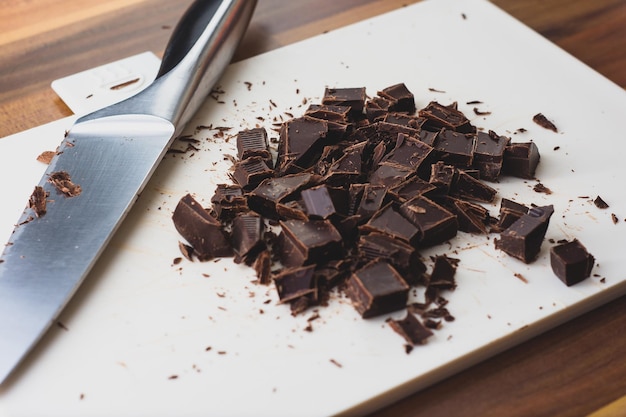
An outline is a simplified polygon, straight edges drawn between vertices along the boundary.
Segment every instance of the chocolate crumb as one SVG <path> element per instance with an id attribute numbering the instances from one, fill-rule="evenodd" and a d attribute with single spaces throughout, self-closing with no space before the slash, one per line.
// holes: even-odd
<path id="1" fill-rule="evenodd" d="M 334 359 L 330 359 L 330 362 L 336 366 L 340 368 L 341 368 L 344 366 Z"/>
<path id="2" fill-rule="evenodd" d="M 476 107 L 474 107 L 473 110 L 474 114 L 478 115 L 479 116 L 486 115 L 490 115 L 493 113 L 489 111 L 481 111 Z"/>
<path id="3" fill-rule="evenodd" d="M 620 221 L 619 220 L 616 214 L 615 213 L 611 213 L 611 217 L 614 224 L 616 224 Z"/>
<path id="4" fill-rule="evenodd" d="M 541 113 L 539 113 L 534 116 L 533 117 L 533 121 L 540 126 L 546 129 L 550 130 L 554 132 L 558 132 L 556 125 L 552 122 L 545 116 Z"/>
<path id="5" fill-rule="evenodd" d="M 533 188 L 534 191 L 538 193 L 543 193 L 548 195 L 553 193 L 552 192 L 548 187 L 547 187 L 541 183 L 537 183 Z"/>
<path id="6" fill-rule="evenodd" d="M 37 161 L 47 164 L 49 164 L 54 156 L 55 156 L 56 152 L 52 151 L 44 151 L 37 157 Z"/>
<path id="7" fill-rule="evenodd" d="M 171 375 L 167 378 L 170 380 L 173 380 L 178 379 L 178 375 Z"/>
<path id="8" fill-rule="evenodd" d="M 36 216 L 39 217 L 43 216 L 46 212 L 47 198 L 50 194 L 44 190 L 42 186 L 36 186 L 34 190 L 29 199 L 29 207 L 34 211 Z"/>
<path id="9" fill-rule="evenodd" d="M 60 321 L 56 321 L 58 322 L 56 323 L 58 327 L 66 331 L 69 331 L 69 329 L 65 324 Z"/>
<path id="10" fill-rule="evenodd" d="M 528 283 L 528 280 L 520 273 L 515 273 L 514 276 L 522 281 L 522 282 L 527 283 Z"/>
<path id="11" fill-rule="evenodd" d="M 70 176 L 67 172 L 63 171 L 59 171 L 50 174 L 48 181 L 53 185 L 62 193 L 68 197 L 74 197 L 79 195 L 82 191 L 80 186 L 72 182 Z"/>
<path id="12" fill-rule="evenodd" d="M 593 201 L 595 206 L 598 208 L 603 209 L 605 209 L 609 207 L 609 205 L 599 196 L 598 195 L 594 201 Z"/>

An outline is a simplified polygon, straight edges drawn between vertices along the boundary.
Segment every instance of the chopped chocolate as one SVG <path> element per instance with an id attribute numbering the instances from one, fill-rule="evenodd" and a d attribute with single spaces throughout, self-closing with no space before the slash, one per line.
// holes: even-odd
<path id="1" fill-rule="evenodd" d="M 374 215 L 367 223 L 360 227 L 361 231 L 366 232 L 377 232 L 382 233 L 410 244 L 415 245 L 420 241 L 420 232 L 419 228 L 406 218 L 395 210 L 392 204 L 389 204 Z"/>
<path id="2" fill-rule="evenodd" d="M 455 275 L 459 260 L 455 258 L 451 258 L 445 255 L 435 256 L 433 269 L 431 273 L 428 285 L 431 288 L 435 288 L 439 290 L 452 290 L 456 288 Z"/>
<path id="3" fill-rule="evenodd" d="M 377 168 L 371 175 L 369 179 L 370 183 L 378 185 L 382 185 L 388 187 L 394 187 L 406 181 L 411 177 L 415 175 L 415 171 L 413 169 L 393 163 L 383 162 Z"/>
<path id="4" fill-rule="evenodd" d="M 458 228 L 458 222 L 456 216 L 448 210 L 429 199 L 423 196 L 418 196 L 404 203 L 400 207 L 400 213 L 414 225 L 419 229 L 419 238 L 418 243 L 420 247 L 429 247 L 446 241 L 456 236 Z"/>
<path id="5" fill-rule="evenodd" d="M 421 165 L 429 156 L 433 150 L 432 147 L 422 142 L 403 133 L 398 133 L 395 147 L 382 159 L 382 162 L 388 162 L 400 165 L 415 170 L 419 169 Z"/>
<path id="6" fill-rule="evenodd" d="M 402 125 L 414 129 L 420 129 L 426 120 L 423 118 L 414 115 L 403 113 L 391 112 L 389 113 L 385 113 L 381 121 L 392 124 Z"/>
<path id="7" fill-rule="evenodd" d="M 56 154 L 56 152 L 52 151 L 44 151 L 37 157 L 37 161 L 41 162 L 45 164 L 50 164 L 53 158 Z"/>
<path id="8" fill-rule="evenodd" d="M 293 200 L 283 203 L 276 203 L 276 211 L 280 219 L 287 219 L 308 220 L 309 216 L 306 211 L 303 205 L 298 200 Z"/>
<path id="9" fill-rule="evenodd" d="M 548 206 L 531 208 L 528 213 L 522 216 L 509 227 L 501 233 L 500 239 L 495 239 L 495 247 L 516 258 L 526 263 L 534 261 L 539 252 L 548 227 L 550 218 L 554 212 L 553 205 Z"/>
<path id="10" fill-rule="evenodd" d="M 504 158 L 504 154 L 506 147 L 511 140 L 507 137 L 498 135 L 492 131 L 486 133 L 482 131 L 478 131 L 476 135 L 476 146 L 474 152 L 473 166 L 479 170 L 481 179 L 492 181 L 496 181 L 500 174 Z"/>
<path id="11" fill-rule="evenodd" d="M 263 220 L 258 214 L 251 212 L 239 214 L 233 219 L 231 237 L 232 246 L 236 254 L 235 261 L 238 262 L 245 261 L 248 265 L 260 251 L 265 248 L 265 241 L 263 240 L 264 226 Z"/>
<path id="12" fill-rule="evenodd" d="M 336 259 L 343 256 L 342 243 L 342 237 L 334 226 L 327 220 L 313 220 L 309 221 L 293 220 L 280 221 L 284 241 L 290 242 L 302 254 L 304 263 L 315 263 L 331 259 Z"/>
<path id="13" fill-rule="evenodd" d="M 279 297 L 281 303 L 291 302 L 304 296 L 314 295 L 317 291 L 314 278 L 315 265 L 313 265 L 296 268 L 288 269 L 280 273 L 273 278 Z"/>
<path id="14" fill-rule="evenodd" d="M 310 218 L 317 218 L 326 219 L 336 213 L 334 205 L 327 187 L 325 185 L 322 185 L 302 191 L 301 196 L 307 213 Z"/>
<path id="15" fill-rule="evenodd" d="M 276 164 L 277 171 L 282 174 L 300 172 L 312 166 L 316 161 L 326 143 L 326 138 L 328 131 L 328 122 L 305 116 L 298 118 L 292 119 L 282 124 L 280 132 L 280 139 Z"/>
<path id="16" fill-rule="evenodd" d="M 379 185 L 366 183 L 364 187 L 356 213 L 362 219 L 369 219 L 383 206 L 387 192 L 387 187 L 383 185 Z"/>
<path id="17" fill-rule="evenodd" d="M 472 200 L 488 203 L 493 201 L 497 193 L 495 189 L 476 179 L 465 171 L 458 169 L 458 173 L 452 186 L 450 192 L 453 195 Z"/>
<path id="18" fill-rule="evenodd" d="M 594 265 L 595 259 L 576 238 L 573 241 L 557 245 L 551 248 L 550 253 L 550 261 L 552 269 L 556 276 L 568 286 L 576 284 L 589 277 Z"/>
<path id="19" fill-rule="evenodd" d="M 216 257 L 225 257 L 232 256 L 232 248 L 220 222 L 207 211 L 188 193 L 180 200 L 175 209 L 172 219 L 177 230 L 180 234 L 193 248 L 199 260 L 204 261 L 212 259 Z"/>
<path id="20" fill-rule="evenodd" d="M 542 183 L 537 183 L 533 188 L 534 191 L 538 193 L 551 194 L 552 194 L 552 191 Z"/>
<path id="21" fill-rule="evenodd" d="M 378 95 L 393 102 L 388 111 L 414 113 L 416 110 L 414 96 L 408 89 L 404 83 L 400 83 L 386 88 L 378 92 Z"/>
<path id="22" fill-rule="evenodd" d="M 325 105 L 311 104 L 307 110 L 306 109 L 305 115 L 318 119 L 329 121 L 338 122 L 348 122 L 348 114 L 351 108 L 350 106 L 330 105 Z"/>
<path id="23" fill-rule="evenodd" d="M 237 213 L 241 212 L 248 211 L 247 199 L 244 195 L 242 187 L 238 185 L 218 184 L 211 200 L 213 208 L 219 220 L 226 221 L 231 220 Z"/>
<path id="24" fill-rule="evenodd" d="M 263 158 L 259 156 L 253 156 L 235 163 L 234 168 L 234 172 L 232 175 L 233 180 L 237 182 L 243 189 L 248 190 L 256 187 L 261 181 L 274 175 L 274 170 L 268 166 Z"/>
<path id="25" fill-rule="evenodd" d="M 371 261 L 383 259 L 390 263 L 402 276 L 406 282 L 413 285 L 422 281 L 423 275 L 426 270 L 426 266 L 422 262 L 416 249 L 411 245 L 382 233 L 374 232 L 360 236 L 357 244 L 359 256 L 366 261 Z"/>
<path id="26" fill-rule="evenodd" d="M 545 116 L 541 113 L 537 114 L 533 116 L 533 121 L 540 126 L 546 129 L 550 130 L 554 132 L 558 132 L 556 125 L 552 122 Z"/>
<path id="27" fill-rule="evenodd" d="M 80 185 L 73 183 L 68 172 L 62 171 L 56 171 L 58 172 L 51 173 L 48 180 L 58 191 L 62 193 L 68 197 L 75 197 L 79 195 L 82 191 Z"/>
<path id="28" fill-rule="evenodd" d="M 453 165 L 446 165 L 443 161 L 439 161 L 431 165 L 431 170 L 430 174 L 429 183 L 436 187 L 437 194 L 447 195 L 450 191 L 452 185 L 456 180 L 457 171 Z"/>
<path id="29" fill-rule="evenodd" d="M 401 203 L 410 199 L 418 195 L 422 195 L 427 196 L 436 189 L 436 186 L 416 176 L 414 176 L 390 189 L 389 190 L 389 194 L 393 196 Z"/>
<path id="30" fill-rule="evenodd" d="M 458 229 L 464 232 L 476 234 L 484 234 L 488 233 L 487 226 L 490 220 L 489 213 L 487 209 L 477 204 L 464 200 L 448 196 L 438 200 L 445 208 L 446 208 L 456 215 L 458 223 Z"/>
<path id="31" fill-rule="evenodd" d="M 508 199 L 504 198 L 501 200 L 501 204 L 499 212 L 499 220 L 497 225 L 500 230 L 504 230 L 512 225 L 518 219 L 525 214 L 527 214 L 529 209 L 524 205 L 520 204 Z"/>
<path id="32" fill-rule="evenodd" d="M 360 269 L 354 272 L 347 283 L 346 293 L 351 300 L 358 313 L 364 318 L 368 318 L 396 311 L 405 308 L 408 298 L 409 286 L 395 269 L 386 262 L 382 260 L 370 262 Z"/>
<path id="33" fill-rule="evenodd" d="M 268 166 L 273 166 L 267 135 L 267 131 L 263 128 L 255 128 L 247 130 L 241 131 L 237 134 L 237 141 L 238 159 L 243 160 L 252 157 L 259 157 L 263 159 Z"/>
<path id="34" fill-rule="evenodd" d="M 29 206 L 35 213 L 36 217 L 41 217 L 46 214 L 47 208 L 47 199 L 49 194 L 44 188 L 40 186 L 35 186 L 34 190 L 29 199 Z"/>
<path id="35" fill-rule="evenodd" d="M 405 339 L 411 346 L 423 344 L 425 343 L 427 339 L 433 335 L 433 333 L 430 329 L 423 325 L 417 317 L 409 312 L 408 311 L 404 319 L 399 320 L 389 319 L 388 323 L 391 328 Z"/>
<path id="36" fill-rule="evenodd" d="M 348 106 L 351 108 L 350 115 L 361 115 L 363 111 L 366 99 L 366 91 L 365 87 L 361 87 L 357 88 L 326 88 L 322 100 L 322 104 L 327 105 Z"/>
<path id="37" fill-rule="evenodd" d="M 439 130 L 443 128 L 449 129 L 461 133 L 475 133 L 476 129 L 462 112 L 457 109 L 455 104 L 445 106 L 433 101 L 427 105 L 424 109 L 419 110 L 419 116 L 427 119 L 427 120 L 423 127 L 428 130 Z"/>
<path id="38" fill-rule="evenodd" d="M 598 196 L 593 200 L 594 204 L 597 208 L 604 209 L 609 208 L 609 205 L 599 196 Z"/>
<path id="39" fill-rule="evenodd" d="M 273 219 L 278 219 L 276 205 L 281 202 L 292 196 L 306 186 L 310 185 L 316 179 L 312 174 L 306 173 L 298 173 L 275 178 L 269 178 L 264 180 L 253 190 L 248 194 L 248 202 L 250 209 L 266 217 Z"/>
<path id="40" fill-rule="evenodd" d="M 527 142 L 525 143 L 512 143 L 505 148 L 502 168 L 502 172 L 507 175 L 521 178 L 530 179 L 534 178 L 536 169 L 540 160 L 539 150 L 534 142 Z"/>
<path id="41" fill-rule="evenodd" d="M 357 181 L 363 175 L 362 170 L 362 154 L 365 143 L 361 145 L 355 145 L 346 149 L 341 157 L 335 161 L 331 163 L 322 175 L 324 175 L 324 181 L 330 185 L 340 185 L 349 184 Z"/>
<path id="42" fill-rule="evenodd" d="M 462 133 L 447 129 L 442 129 L 439 133 L 433 146 L 437 154 L 439 160 L 447 164 L 453 165 L 460 168 L 468 168 L 472 165 L 476 143 L 474 135 Z"/>

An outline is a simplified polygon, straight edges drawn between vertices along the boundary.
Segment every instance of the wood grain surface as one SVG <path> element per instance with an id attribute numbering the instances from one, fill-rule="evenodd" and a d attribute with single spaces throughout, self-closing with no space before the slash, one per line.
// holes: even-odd
<path id="1" fill-rule="evenodd" d="M 594 417 L 626 415 L 626 332 L 626 296 L 612 302 L 375 413 L 380 416 L 583 416 L 592 413 Z M 192 0 L 1 0 L 0 5 L 0 138 L 69 115 L 70 111 L 50 88 L 50 83 L 55 79 L 148 50 L 161 54 L 177 20 Z M 623 88 L 626 87 L 626 0 L 492 0 L 497 5 Z M 248 32 L 234 58 L 240 60 L 413 3 L 408 0 L 260 0 Z"/>

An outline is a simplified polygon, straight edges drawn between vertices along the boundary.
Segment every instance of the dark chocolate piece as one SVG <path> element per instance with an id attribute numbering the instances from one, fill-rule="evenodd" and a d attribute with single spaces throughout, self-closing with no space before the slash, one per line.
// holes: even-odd
<path id="1" fill-rule="evenodd" d="M 252 157 L 259 157 L 263 159 L 268 166 L 273 166 L 272 159 L 267 136 L 267 131 L 263 128 L 254 128 L 248 130 L 240 131 L 237 135 L 237 147 L 239 160 L 243 160 Z"/>
<path id="2" fill-rule="evenodd" d="M 512 225 L 518 219 L 525 214 L 527 214 L 529 209 L 526 206 L 505 198 L 501 199 L 501 204 L 499 212 L 499 218 L 497 226 L 499 230 L 504 230 Z"/>
<path id="3" fill-rule="evenodd" d="M 492 181 L 496 181 L 501 173 L 504 157 L 504 150 L 511 140 L 507 137 L 498 135 L 492 131 L 486 133 L 482 131 L 478 131 L 476 135 L 476 146 L 474 152 L 473 166 L 479 170 L 481 179 Z"/>
<path id="4" fill-rule="evenodd" d="M 336 213 L 334 205 L 327 187 L 323 185 L 304 190 L 300 193 L 307 213 L 312 218 L 317 218 L 326 219 Z"/>
<path id="5" fill-rule="evenodd" d="M 348 122 L 348 115 L 351 108 L 350 106 L 331 105 L 321 105 L 313 104 L 306 110 L 305 115 L 315 118 L 335 122 L 341 122 L 345 123 Z"/>
<path id="6" fill-rule="evenodd" d="M 399 112 L 413 113 L 416 111 L 416 107 L 413 93 L 410 92 L 404 83 L 400 83 L 388 87 L 378 92 L 378 95 L 393 102 L 389 109 L 390 111 Z"/>
<path id="7" fill-rule="evenodd" d="M 452 290 L 456 288 L 455 275 L 459 260 L 455 258 L 451 258 L 445 255 L 435 256 L 433 269 L 431 273 L 428 285 L 431 288 L 435 288 L 439 290 Z"/>
<path id="8" fill-rule="evenodd" d="M 447 106 L 442 105 L 437 102 L 432 102 L 418 112 L 419 116 L 427 119 L 427 121 L 424 125 L 424 128 L 428 130 L 437 130 L 444 128 L 463 133 L 475 133 L 476 129 L 470 122 L 464 114 L 457 109 L 455 103 L 451 105 Z"/>
<path id="9" fill-rule="evenodd" d="M 394 209 L 392 205 L 389 204 L 378 212 L 366 223 L 359 228 L 365 232 L 377 232 L 385 234 L 391 237 L 396 238 L 413 245 L 420 241 L 420 230 L 412 222 L 408 220 Z"/>
<path id="10" fill-rule="evenodd" d="M 488 210 L 482 206 L 468 201 L 448 196 L 441 199 L 440 203 L 454 214 L 456 215 L 458 223 L 459 230 L 464 232 L 476 234 L 485 234 L 488 232 L 487 225 L 490 219 Z"/>
<path id="11" fill-rule="evenodd" d="M 258 280 L 259 284 L 266 285 L 271 282 L 271 255 L 269 250 L 264 250 L 259 253 L 254 261 L 253 267 L 256 273 Z"/>
<path id="12" fill-rule="evenodd" d="M 350 114 L 354 117 L 355 116 L 362 115 L 366 99 L 366 91 L 365 87 L 361 87 L 357 88 L 326 88 L 322 100 L 322 104 L 328 105 L 347 106 L 351 108 Z"/>
<path id="13" fill-rule="evenodd" d="M 388 190 L 391 196 L 392 195 L 401 203 L 410 199 L 418 195 L 422 195 L 427 196 L 437 188 L 434 185 L 416 176 L 414 176 Z"/>
<path id="14" fill-rule="evenodd" d="M 429 156 L 433 150 L 432 147 L 414 138 L 410 137 L 403 133 L 398 133 L 395 147 L 381 160 L 384 162 L 388 162 L 397 164 L 415 170 L 419 169 L 421 165 Z"/>
<path id="15" fill-rule="evenodd" d="M 304 296 L 315 295 L 317 291 L 314 276 L 315 265 L 311 265 L 302 267 L 284 270 L 273 278 L 279 297 L 281 303 L 293 302 L 295 300 Z"/>
<path id="16" fill-rule="evenodd" d="M 233 180 L 237 183 L 244 189 L 250 189 L 254 188 L 262 181 L 267 178 L 270 178 L 274 176 L 274 171 L 268 166 L 263 158 L 259 156 L 254 156 L 235 163 L 234 167 L 234 171 L 232 175 Z"/>
<path id="17" fill-rule="evenodd" d="M 46 214 L 47 208 L 47 199 L 49 194 L 44 188 L 40 186 L 35 186 L 34 190 L 29 199 L 29 206 L 35 213 L 36 217 L 41 217 Z"/>
<path id="18" fill-rule="evenodd" d="M 352 274 L 347 284 L 346 293 L 351 300 L 353 305 L 359 314 L 364 318 L 368 318 L 396 311 L 405 308 L 408 299 L 409 285 L 405 282 L 397 271 L 385 261 L 379 260 L 366 265 Z"/>
<path id="19" fill-rule="evenodd" d="M 269 178 L 263 181 L 253 190 L 248 194 L 248 201 L 250 209 L 266 217 L 274 219 L 278 218 L 276 205 L 281 202 L 292 196 L 303 188 L 310 185 L 315 179 L 314 175 L 307 173 L 298 173 L 275 178 Z"/>
<path id="20" fill-rule="evenodd" d="M 179 202 L 176 207 L 172 217 L 175 227 L 180 234 L 193 248 L 199 260 L 204 261 L 217 257 L 225 257 L 232 256 L 232 248 L 220 222 L 207 211 L 188 193 Z"/>
<path id="21" fill-rule="evenodd" d="M 463 198 L 477 201 L 489 203 L 493 201 L 497 193 L 495 189 L 478 180 L 463 170 L 458 170 L 458 174 L 455 178 L 455 182 L 451 188 L 450 194 Z"/>
<path id="22" fill-rule="evenodd" d="M 422 196 L 418 196 L 400 205 L 400 213 L 420 230 L 419 246 L 423 247 L 427 247 L 442 243 L 456 236 L 458 228 L 458 224 L 456 216 L 446 209 L 427 198 Z"/>
<path id="23" fill-rule="evenodd" d="M 394 101 L 381 97 L 373 97 L 365 103 L 365 110 L 366 118 L 371 122 L 375 122 L 385 117 L 389 111 L 389 109 L 394 103 Z"/>
<path id="24" fill-rule="evenodd" d="M 381 121 L 392 124 L 402 125 L 408 127 L 415 129 L 420 129 L 426 119 L 416 116 L 402 113 L 390 112 L 392 113 L 387 113 L 382 117 Z"/>
<path id="25" fill-rule="evenodd" d="M 293 220 L 280 221 L 284 239 L 290 241 L 300 252 L 303 256 L 305 263 L 316 263 L 324 260 L 341 258 L 343 256 L 342 243 L 342 237 L 334 226 L 327 220 L 313 220 L 309 221 Z"/>
<path id="26" fill-rule="evenodd" d="M 556 276 L 568 286 L 576 284 L 589 277 L 594 265 L 595 259 L 576 238 L 573 241 L 557 245 L 551 248 L 550 253 L 550 261 L 552 269 Z"/>
<path id="27" fill-rule="evenodd" d="M 594 204 L 597 208 L 604 209 L 609 208 L 609 205 L 599 196 L 598 196 L 593 200 Z"/>
<path id="28" fill-rule="evenodd" d="M 522 216 L 508 228 L 501 233 L 500 238 L 495 240 L 495 247 L 516 258 L 526 263 L 534 261 L 538 255 L 548 227 L 550 218 L 554 212 L 553 205 L 538 207 L 531 208 L 528 213 Z"/>
<path id="29" fill-rule="evenodd" d="M 411 177 L 415 175 L 415 171 L 413 169 L 393 163 L 383 162 L 376 169 L 369 177 L 369 183 L 377 185 L 382 185 L 388 187 L 394 187 L 406 181 Z"/>
<path id="30" fill-rule="evenodd" d="M 395 239 L 385 234 L 375 232 L 360 236 L 357 245 L 360 258 L 367 261 L 373 261 L 381 259 L 385 260 L 393 266 L 399 272 L 406 282 L 412 285 L 422 282 L 426 267 L 421 260 L 417 251 L 413 246 L 398 239 Z"/>
<path id="31" fill-rule="evenodd" d="M 537 114 L 533 116 L 533 121 L 540 126 L 544 128 L 552 131 L 556 133 L 558 130 L 555 124 L 549 120 L 546 116 L 541 113 Z"/>
<path id="32" fill-rule="evenodd" d="M 429 328 L 425 327 L 415 315 L 407 311 L 406 317 L 400 320 L 389 319 L 388 323 L 392 329 L 404 338 L 411 346 L 424 344 L 428 338 L 432 336 L 433 332 Z"/>
<path id="33" fill-rule="evenodd" d="M 512 176 L 521 178 L 530 179 L 534 178 L 536 169 L 540 160 L 539 150 L 534 142 L 528 142 L 526 143 L 512 143 L 505 148 L 502 170 L 502 173 Z"/>
<path id="34" fill-rule="evenodd" d="M 382 207 L 385 202 L 387 187 L 383 185 L 370 184 L 366 183 L 363 189 L 363 193 L 362 193 L 359 206 L 355 213 L 363 219 L 370 219 Z"/>
<path id="35" fill-rule="evenodd" d="M 292 119 L 286 122 L 281 126 L 280 135 L 280 139 L 276 164 L 277 171 L 282 174 L 291 173 L 296 173 L 312 166 L 319 157 L 324 146 L 327 143 L 326 138 L 328 131 L 328 122 L 305 116 L 298 118 Z"/>
<path id="36" fill-rule="evenodd" d="M 248 211 L 247 198 L 244 196 L 242 187 L 238 185 L 218 184 L 214 193 L 211 199 L 212 205 L 218 219 L 225 221 L 229 221 L 238 213 Z"/>
<path id="37" fill-rule="evenodd" d="M 245 261 L 248 265 L 250 262 L 246 259 L 253 259 L 261 250 L 265 248 L 265 243 L 263 239 L 264 227 L 263 219 L 257 214 L 252 212 L 238 214 L 233 220 L 231 236 L 232 246 L 236 254 L 235 261 L 240 262 Z"/>
<path id="38" fill-rule="evenodd" d="M 436 193 L 445 195 L 449 194 L 451 188 L 456 179 L 457 171 L 453 165 L 446 165 L 443 161 L 439 161 L 431 165 L 431 169 L 429 183 L 436 188 Z"/>
<path id="39" fill-rule="evenodd" d="M 276 204 L 276 211 L 280 219 L 284 220 L 288 219 L 307 220 L 309 219 L 309 215 L 308 215 L 304 206 L 299 201 L 295 200 L 291 200 L 284 203 L 280 203 L 280 202 Z"/>
<path id="40" fill-rule="evenodd" d="M 343 185 L 352 183 L 358 180 L 362 175 L 362 154 L 365 143 L 361 143 L 350 147 L 346 149 L 341 157 L 329 165 L 327 169 L 323 174 L 325 183 L 332 185 Z"/>
<path id="41" fill-rule="evenodd" d="M 468 168 L 472 165 L 475 146 L 475 135 L 462 133 L 447 129 L 443 129 L 439 133 L 433 146 L 439 159 L 445 163 L 461 168 Z"/>

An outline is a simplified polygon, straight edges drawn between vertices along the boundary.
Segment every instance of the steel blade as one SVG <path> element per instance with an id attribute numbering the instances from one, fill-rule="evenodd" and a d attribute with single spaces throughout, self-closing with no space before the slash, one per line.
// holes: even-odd
<path id="1" fill-rule="evenodd" d="M 39 185 L 48 193 L 46 213 L 38 217 L 31 208 L 26 208 L 0 260 L 0 381 L 5 380 L 15 367 L 28 353 L 57 317 L 85 277 L 140 193 L 172 141 L 175 129 L 171 123 L 158 117 L 141 115 L 125 115 L 104 118 L 76 124 L 60 148 L 58 155 L 51 163 Z M 66 196 L 47 180 L 54 172 L 67 172 L 73 182 L 83 190 L 76 196 Z"/>

